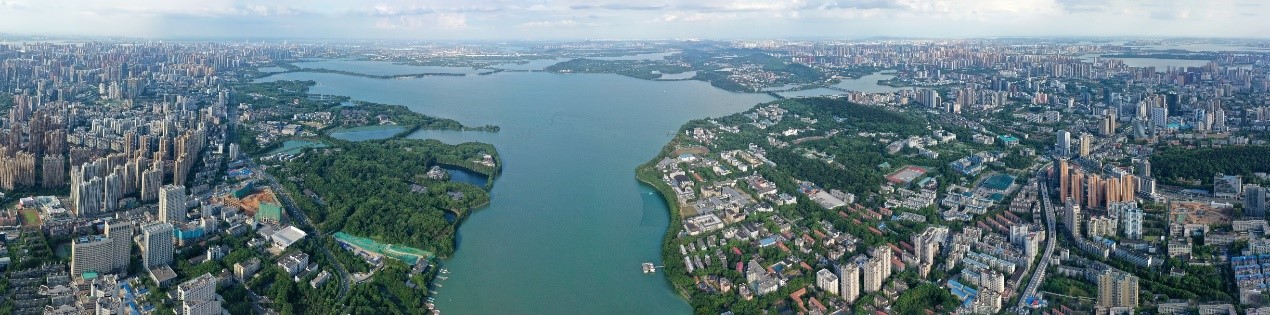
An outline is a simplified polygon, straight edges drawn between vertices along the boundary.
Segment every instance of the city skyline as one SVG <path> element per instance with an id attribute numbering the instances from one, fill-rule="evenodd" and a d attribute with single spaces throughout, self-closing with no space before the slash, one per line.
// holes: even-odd
<path id="1" fill-rule="evenodd" d="M 602 0 L 520 1 L 483 0 L 467 1 L 386 1 L 365 3 L 357 1 L 257 1 L 251 0 L 171 1 L 135 0 L 104 2 L 78 0 L 51 2 L 0 0 L 0 28 L 9 33 L 29 35 L 63 35 L 179 39 L 237 38 L 474 40 L 632 39 L 695 38 L 723 39 L 780 38 L 954 37 L 1068 36 L 1072 37 L 1133 36 L 1162 37 L 1264 37 L 1257 31 L 1270 28 L 1262 2 L 1234 0 L 1215 1 L 1027 0 L 1022 1 L 916 0 L 815 1 L 799 0 L 765 1 L 681 1 L 665 0 L 634 3 Z"/>

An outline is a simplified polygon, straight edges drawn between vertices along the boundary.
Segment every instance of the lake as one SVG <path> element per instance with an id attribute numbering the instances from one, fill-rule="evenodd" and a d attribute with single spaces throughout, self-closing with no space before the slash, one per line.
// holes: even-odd
<path id="1" fill-rule="evenodd" d="M 337 139 L 352 141 L 358 141 L 380 139 L 385 139 L 404 131 L 405 127 L 393 125 L 377 125 L 373 126 L 363 126 L 359 127 L 334 129 L 328 132 L 328 135 Z"/>
<path id="2" fill-rule="evenodd" d="M 664 199 L 634 178 L 635 167 L 653 158 L 684 122 L 697 118 L 725 116 L 773 99 L 769 95 L 726 92 L 699 81 L 651 81 L 606 74 L 557 74 L 537 72 L 506 72 L 483 76 L 437 77 L 385 80 L 328 73 L 289 73 L 272 76 L 267 80 L 313 80 L 320 83 L 311 92 L 321 94 L 346 95 L 354 99 L 387 104 L 402 104 L 417 112 L 457 120 L 468 126 L 499 125 L 501 132 L 418 131 L 411 138 L 434 138 L 449 143 L 480 141 L 495 144 L 505 165 L 491 192 L 491 205 L 473 213 L 460 227 L 457 253 L 442 263 L 451 273 L 438 290 L 436 305 L 445 314 L 691 314 L 691 307 L 674 291 L 662 273 L 644 274 L 640 269 L 641 262 L 660 262 L 661 243 L 669 219 Z M 375 66 L 393 72 L 414 72 L 402 65 Z"/>
<path id="3" fill-rule="evenodd" d="M 833 85 L 835 87 L 855 91 L 871 93 L 886 93 L 897 92 L 906 88 L 900 88 L 878 84 L 878 81 L 889 80 L 897 76 L 892 72 L 889 73 L 879 72 L 860 77 L 856 79 L 843 79 L 840 83 Z"/>
<path id="4" fill-rule="evenodd" d="M 306 140 L 285 140 L 282 146 L 267 153 L 268 154 L 279 154 L 277 153 L 295 154 L 299 153 L 306 148 L 316 148 L 327 147 L 324 143 Z"/>
<path id="5" fill-rule="evenodd" d="M 1127 66 L 1134 67 L 1156 67 L 1158 71 L 1163 71 L 1169 67 L 1179 68 L 1184 67 L 1202 67 L 1211 61 L 1207 60 L 1170 59 L 1154 58 L 1114 58 L 1100 57 L 1100 54 L 1087 54 L 1078 56 L 1078 58 L 1087 61 L 1092 61 L 1095 57 L 1100 60 L 1113 59 L 1122 60 Z"/>
<path id="6" fill-rule="evenodd" d="M 1248 46 L 1228 44 L 1179 44 L 1175 45 L 1157 45 L 1135 46 L 1131 46 L 1145 49 L 1158 50 L 1181 50 L 1197 52 L 1270 52 L 1270 49 Z"/>
<path id="7" fill-rule="evenodd" d="M 856 79 L 845 78 L 838 83 L 833 85 L 833 87 L 853 91 L 872 93 L 890 93 L 899 91 L 905 89 L 878 84 L 877 82 L 881 80 L 888 80 L 895 77 L 895 73 L 885 73 L 879 72 L 860 77 Z M 821 88 L 777 92 L 777 94 L 787 98 L 808 97 L 836 95 L 840 95 L 848 93 L 840 90 L 826 88 Z"/>
<path id="8" fill-rule="evenodd" d="M 330 60 L 325 60 L 302 62 L 293 64 L 302 68 L 312 68 L 352 72 L 371 75 L 402 75 L 428 73 L 440 73 L 473 75 L 483 72 L 488 72 L 489 70 L 482 71 L 478 69 L 463 67 L 417 66 L 413 66 L 388 62 L 356 60 L 341 60 L 334 59 Z"/>

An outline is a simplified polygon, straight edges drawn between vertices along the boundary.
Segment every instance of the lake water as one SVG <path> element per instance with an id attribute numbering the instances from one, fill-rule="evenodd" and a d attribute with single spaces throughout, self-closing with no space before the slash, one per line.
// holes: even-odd
<path id="1" fill-rule="evenodd" d="M 1182 50 L 1198 52 L 1270 52 L 1270 49 L 1255 47 L 1237 45 L 1223 44 L 1181 44 L 1177 45 L 1160 45 L 1132 46 L 1146 49 L 1159 50 Z"/>
<path id="2" fill-rule="evenodd" d="M 1133 67 L 1156 67 L 1158 71 L 1170 67 L 1176 68 L 1187 67 L 1201 67 L 1209 63 L 1209 60 L 1195 60 L 1173 59 L 1147 58 L 1115 58 L 1122 60 L 1127 65 Z"/>
<path id="3" fill-rule="evenodd" d="M 876 83 L 879 81 L 895 78 L 895 73 L 884 73 L 880 72 L 863 76 L 857 79 L 844 79 L 839 83 L 834 85 L 834 87 L 855 91 L 871 93 L 886 93 L 895 92 L 905 89 L 883 85 Z"/>
<path id="4" fill-rule="evenodd" d="M 887 80 L 895 77 L 895 73 L 884 73 L 883 72 L 866 75 L 856 79 L 844 79 L 832 87 L 854 91 L 872 93 L 888 93 L 895 92 L 905 89 L 887 86 L 876 83 L 881 80 Z M 840 90 L 825 88 L 815 88 L 811 89 L 777 92 L 777 94 L 787 98 L 808 97 L 837 95 L 848 93 Z M 789 85 L 782 87 L 788 89 Z"/>
<path id="5" fill-rule="evenodd" d="M 507 63 L 491 65 L 490 67 L 497 69 L 514 70 L 522 70 L 526 71 L 543 70 L 547 67 L 565 61 L 571 60 L 573 58 L 556 58 L 552 59 L 543 59 L 527 60 L 527 62 L 519 64 L 517 63 Z"/>
<path id="6" fill-rule="evenodd" d="M 414 66 L 398 64 L 388 62 L 356 60 L 322 60 L 318 61 L 312 61 L 295 63 L 296 66 L 303 68 L 313 68 L 352 72 L 373 75 L 402 75 L 428 73 L 440 73 L 469 74 L 467 75 L 477 74 L 483 71 L 474 68 L 458 67 L 422 66 Z"/>
<path id="7" fill-rule="evenodd" d="M 684 80 L 693 78 L 697 75 L 697 71 L 688 71 L 680 73 L 663 73 L 657 80 Z"/>
<path id="8" fill-rule="evenodd" d="M 488 181 L 488 177 L 482 174 L 456 167 L 443 166 L 442 168 L 450 175 L 450 181 L 461 182 L 471 184 L 480 187 L 484 187 Z"/>
<path id="9" fill-rule="evenodd" d="M 1100 57 L 1100 54 L 1087 54 L 1078 56 L 1078 58 L 1087 61 L 1091 61 L 1098 57 L 1099 60 L 1114 59 L 1122 60 L 1127 66 L 1134 67 L 1156 67 L 1158 71 L 1162 71 L 1169 67 L 1179 68 L 1182 67 L 1202 67 L 1211 61 L 1205 60 L 1170 59 L 1154 58 L 1112 58 Z"/>
<path id="10" fill-rule="evenodd" d="M 690 306 L 674 292 L 663 274 L 643 274 L 640 269 L 641 262 L 660 262 L 661 243 L 669 219 L 664 199 L 634 179 L 634 168 L 654 157 L 684 122 L 694 118 L 717 117 L 745 110 L 758 103 L 773 100 L 769 95 L 726 92 L 699 81 L 646 81 L 615 75 L 507 72 L 483 76 L 443 77 L 385 80 L 326 73 L 286 73 L 268 79 L 313 80 L 320 83 L 311 92 L 349 96 L 359 100 L 408 106 L 413 110 L 475 126 L 493 124 L 502 127 L 499 133 L 442 131 L 420 131 L 410 137 L 435 138 L 448 143 L 479 141 L 495 144 L 504 162 L 503 172 L 493 187 L 491 205 L 473 213 L 461 226 L 458 252 L 443 264 L 451 273 L 436 296 L 438 308 L 445 314 L 690 314 Z"/>
<path id="11" fill-rule="evenodd" d="M 314 141 L 302 140 L 285 140 L 282 146 L 272 151 L 268 152 L 268 154 L 279 154 L 277 153 L 295 154 L 300 152 L 306 148 L 316 148 L 327 147 L 324 143 Z"/>
<path id="12" fill-rule="evenodd" d="M 350 128 L 344 128 L 331 130 L 328 135 L 337 139 L 352 141 L 358 141 L 380 139 L 386 139 L 406 129 L 406 127 L 391 125 L 376 126 L 365 126 Z"/>
<path id="13" fill-rule="evenodd" d="M 602 60 L 659 60 L 663 59 L 668 56 L 675 54 L 679 52 L 659 52 L 657 53 L 651 53 L 628 55 L 622 56 L 600 57 L 586 57 L 587 59 Z"/>

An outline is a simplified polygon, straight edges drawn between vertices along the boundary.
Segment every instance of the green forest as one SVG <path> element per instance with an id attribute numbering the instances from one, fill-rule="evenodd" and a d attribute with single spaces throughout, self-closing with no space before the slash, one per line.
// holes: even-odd
<path id="1" fill-rule="evenodd" d="M 311 151 L 275 170 L 279 178 L 295 178 L 286 184 L 293 192 L 312 191 L 319 199 L 298 198 L 297 203 L 323 231 L 341 231 L 387 243 L 402 244 L 434 252 L 445 258 L 453 253 L 456 225 L 471 209 L 486 204 L 490 198 L 484 188 L 464 183 L 430 180 L 425 175 L 430 167 L 443 164 L 458 166 L 493 177 L 499 169 L 470 162 L 487 154 L 496 155 L 493 145 L 477 143 L 449 145 L 435 140 L 389 139 L 376 141 L 352 142 L 333 140 L 333 147 Z M 412 185 L 426 187 L 426 191 L 412 191 Z"/>
<path id="2" fill-rule="evenodd" d="M 1204 187 L 1211 188 L 1213 176 L 1217 173 L 1223 173 L 1227 175 L 1243 175 L 1246 181 L 1254 178 L 1253 173 L 1262 172 L 1270 172 L 1270 146 L 1241 146 L 1239 147 L 1204 148 L 1187 149 L 1183 148 L 1166 149 L 1155 154 L 1150 159 L 1153 175 L 1165 184 L 1195 188 Z M 1191 180 L 1198 180 L 1201 185 L 1194 185 Z"/>

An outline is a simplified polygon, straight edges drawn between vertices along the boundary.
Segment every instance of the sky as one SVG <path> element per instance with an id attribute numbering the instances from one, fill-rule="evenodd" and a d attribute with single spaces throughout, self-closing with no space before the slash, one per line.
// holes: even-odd
<path id="1" fill-rule="evenodd" d="M 1024 36 L 1268 37 L 1270 26 L 1270 0 L 735 0 L 550 0 L 528 1 L 502 0 L 115 0 L 0 0 L 0 33 L 36 35 L 74 35 L 185 39 L 209 38 L 483 40 L 596 39 L 737 39 L 905 37 L 942 38 Z"/>

